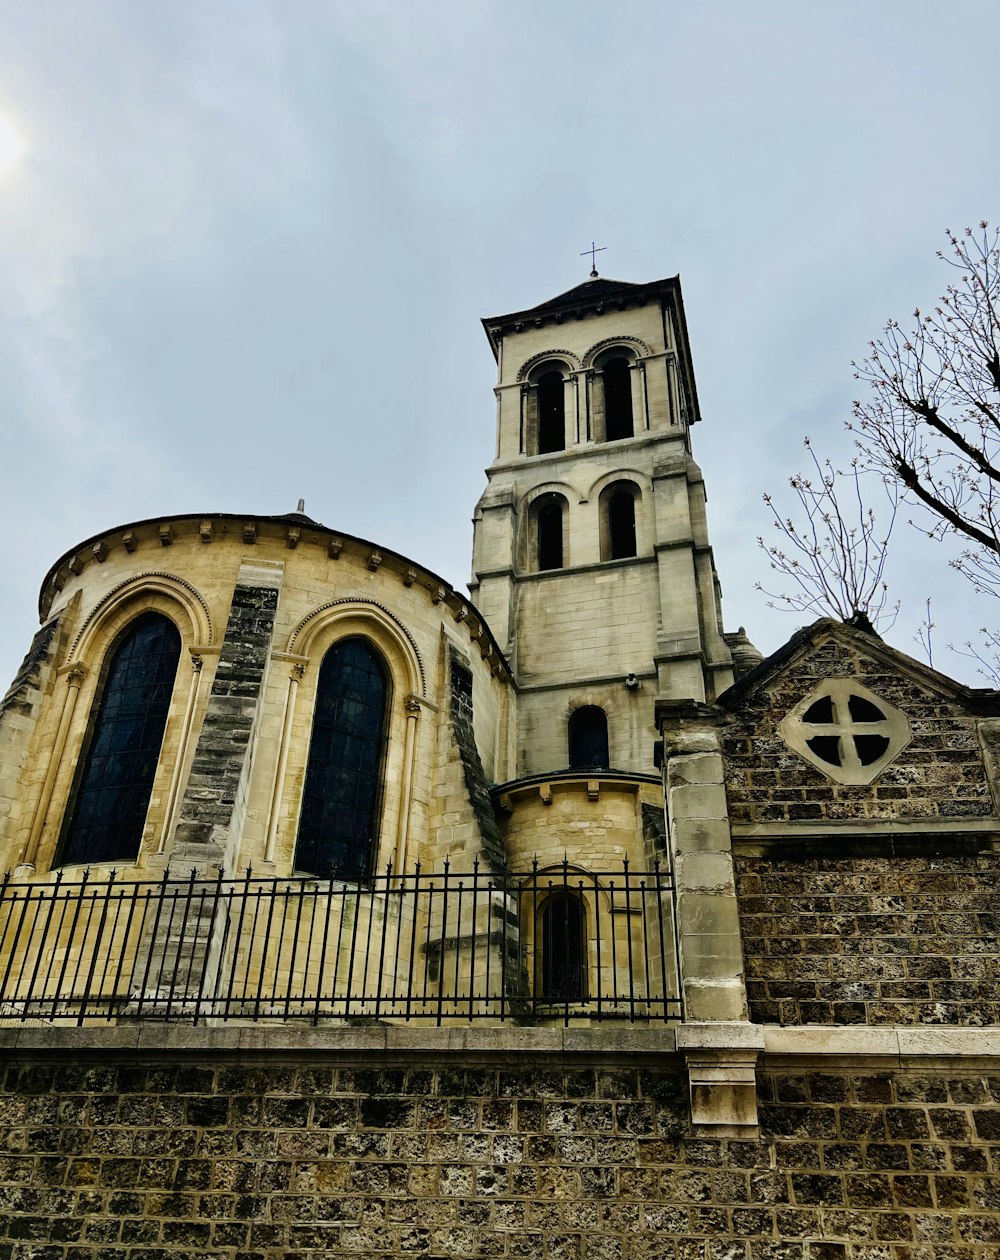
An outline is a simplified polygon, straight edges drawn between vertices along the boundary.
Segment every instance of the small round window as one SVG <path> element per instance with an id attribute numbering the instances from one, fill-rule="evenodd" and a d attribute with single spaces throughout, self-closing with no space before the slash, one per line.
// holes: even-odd
<path id="1" fill-rule="evenodd" d="M 811 764 L 835 780 L 847 784 L 868 784 L 906 746 L 911 736 L 908 722 L 904 714 L 878 697 L 853 678 L 840 678 L 823 683 L 790 712 L 778 727 L 785 743 Z"/>

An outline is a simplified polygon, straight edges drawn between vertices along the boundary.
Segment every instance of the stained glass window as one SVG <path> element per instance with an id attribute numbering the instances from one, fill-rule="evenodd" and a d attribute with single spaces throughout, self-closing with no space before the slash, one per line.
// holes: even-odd
<path id="1" fill-rule="evenodd" d="M 315 712 L 295 855 L 295 870 L 348 881 L 362 881 L 370 872 L 375 847 L 388 709 L 389 679 L 382 660 L 374 648 L 361 638 L 349 638 L 336 643 L 324 657 L 320 670 Z"/>
<path id="2" fill-rule="evenodd" d="M 109 653 L 74 788 L 60 847 L 61 864 L 130 861 L 138 854 L 172 694 L 181 647 L 180 635 L 171 621 L 161 614 L 147 612 L 131 623 Z"/>

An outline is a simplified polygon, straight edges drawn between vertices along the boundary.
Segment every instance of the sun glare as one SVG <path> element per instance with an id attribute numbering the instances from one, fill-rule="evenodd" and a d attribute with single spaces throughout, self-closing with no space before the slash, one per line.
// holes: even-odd
<path id="1" fill-rule="evenodd" d="M 14 124 L 5 116 L 0 113 L 0 174 L 4 173 L 14 166 L 23 153 L 25 147 L 23 139 Z"/>

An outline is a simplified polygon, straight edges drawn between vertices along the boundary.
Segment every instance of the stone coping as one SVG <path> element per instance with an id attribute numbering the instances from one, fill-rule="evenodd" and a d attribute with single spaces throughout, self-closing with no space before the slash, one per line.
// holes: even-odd
<path id="1" fill-rule="evenodd" d="M 904 1067 L 929 1060 L 995 1060 L 1000 1058 L 1000 1028 L 921 1026 L 850 1027 L 753 1025 L 748 1023 L 707 1023 L 645 1027 L 429 1027 L 390 1025 L 364 1027 L 232 1025 L 208 1026 L 139 1022 L 107 1027 L 0 1026 L 0 1057 L 12 1058 L 99 1053 L 119 1058 L 210 1055 L 224 1058 L 326 1056 L 374 1059 L 501 1058 L 562 1057 L 581 1063 L 591 1060 L 655 1061 L 678 1052 L 736 1050 L 755 1055 L 762 1052 L 767 1066 L 786 1059 L 822 1061 L 827 1068 L 839 1061 L 877 1060 L 888 1066 Z"/>

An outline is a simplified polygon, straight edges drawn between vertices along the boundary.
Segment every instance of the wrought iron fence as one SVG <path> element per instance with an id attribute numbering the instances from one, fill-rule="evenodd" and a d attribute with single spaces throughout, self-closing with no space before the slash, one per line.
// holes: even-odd
<path id="1" fill-rule="evenodd" d="M 87 1023 L 143 1019 L 214 1023 L 307 1020 L 315 1023 L 429 1020 L 438 1024 L 477 1020 L 532 1022 L 586 1020 L 662 1021 L 680 1018 L 671 876 L 665 869 L 582 872 L 569 866 L 521 871 L 453 870 L 447 863 L 439 872 L 384 873 L 362 885 L 307 878 L 261 878 L 253 875 L 144 881 L 80 878 L 22 885 L 7 877 L 0 886 L 0 1023 Z"/>

